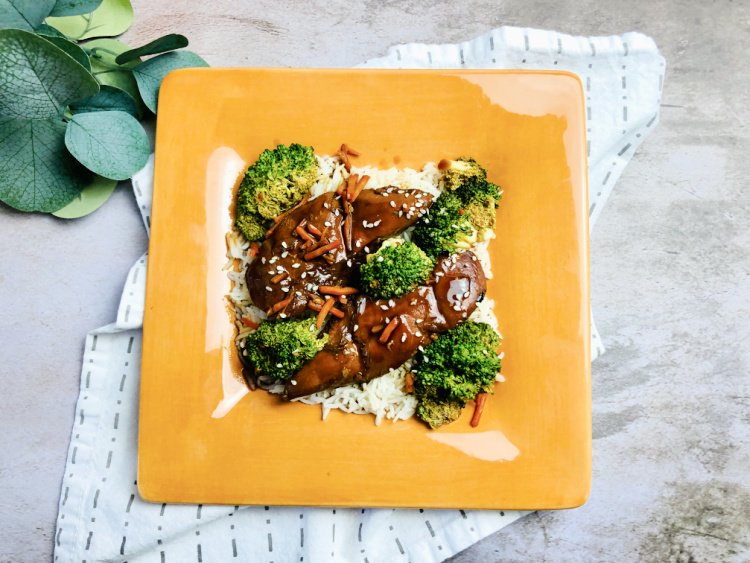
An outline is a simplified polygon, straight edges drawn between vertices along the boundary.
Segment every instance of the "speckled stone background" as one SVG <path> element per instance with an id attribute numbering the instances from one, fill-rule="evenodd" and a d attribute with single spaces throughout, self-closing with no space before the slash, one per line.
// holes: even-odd
<path id="1" fill-rule="evenodd" d="M 750 114 L 750 3 L 741 1 L 506 0 L 261 1 L 135 0 L 136 22 L 124 39 L 136 45 L 173 30 L 189 36 L 193 48 L 215 66 L 350 66 L 384 53 L 389 45 L 410 41 L 445 42 L 465 40 L 501 24 L 552 28 L 572 34 L 613 34 L 637 29 L 654 37 L 668 61 L 661 123 L 627 168 L 599 222 L 592 243 L 593 305 L 608 353 L 593 365 L 594 477 L 590 502 L 579 510 L 533 514 L 456 556 L 452 561 L 750 561 L 750 214 L 748 118 Z M 45 561 L 50 558 L 59 490 L 77 393 L 84 335 L 88 330 L 113 321 L 124 275 L 148 242 L 128 184 L 121 184 L 112 199 L 95 215 L 73 222 L 22 214 L 0 207 L 0 452 L 0 561 Z"/>

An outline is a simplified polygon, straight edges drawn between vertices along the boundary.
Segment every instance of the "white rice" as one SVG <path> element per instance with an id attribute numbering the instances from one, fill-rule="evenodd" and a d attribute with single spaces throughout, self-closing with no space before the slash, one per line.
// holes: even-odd
<path id="1" fill-rule="evenodd" d="M 407 419 L 414 415 L 417 404 L 416 397 L 403 391 L 406 374 L 411 370 L 412 360 L 408 361 L 380 377 L 363 384 L 354 384 L 320 392 L 298 399 L 302 404 L 321 405 L 324 420 L 333 408 L 352 414 L 374 414 L 376 426 L 386 419 L 394 421 Z M 240 319 L 245 318 L 258 325 L 267 317 L 262 310 L 252 305 L 245 281 L 245 271 L 252 258 L 250 254 L 250 244 L 235 227 L 227 236 L 227 262 L 224 269 L 232 283 L 232 288 L 227 297 L 235 310 L 238 333 L 236 340 L 237 346 L 244 355 L 244 338 L 256 329 L 244 325 Z M 426 163 L 422 170 L 389 168 L 384 170 L 373 167 L 352 167 L 351 173 L 371 176 L 366 190 L 390 185 L 410 189 L 419 189 L 437 197 L 443 190 L 440 171 L 434 163 Z M 320 171 L 319 177 L 311 189 L 312 198 L 334 190 L 350 176 L 337 156 L 316 156 Z M 477 256 L 487 278 L 492 278 L 491 266 L 487 247 L 494 233 L 491 229 L 480 233 L 475 233 L 471 244 L 465 246 Z M 470 316 L 469 320 L 488 323 L 499 333 L 497 319 L 494 313 L 494 300 L 484 299 Z M 382 243 L 386 245 L 399 243 L 411 238 L 412 227 Z M 259 382 L 266 390 L 273 393 L 282 393 L 284 385 Z M 496 380 L 505 381 L 499 373 Z"/>

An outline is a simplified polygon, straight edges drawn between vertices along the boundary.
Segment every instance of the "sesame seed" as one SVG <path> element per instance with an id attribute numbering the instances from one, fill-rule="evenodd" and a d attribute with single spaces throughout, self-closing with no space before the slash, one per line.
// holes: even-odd
<path id="1" fill-rule="evenodd" d="M 283 292 L 287 293 L 291 290 L 290 289 L 288 286 L 285 286 L 281 287 L 281 289 Z"/>
<path id="2" fill-rule="evenodd" d="M 420 331 L 416 331 L 415 334 L 416 337 L 420 338 L 422 337 L 422 333 Z"/>
<path id="3" fill-rule="evenodd" d="M 283 366 L 283 364 L 281 363 L 277 363 L 276 366 L 278 368 L 282 368 Z"/>
<path id="4" fill-rule="evenodd" d="M 388 306 L 386 305 L 380 305 L 381 310 L 385 310 L 384 311 L 388 309 Z"/>
<path id="5" fill-rule="evenodd" d="M 266 263 L 266 258 L 264 257 L 261 258 L 261 263 L 264 264 Z"/>
<path id="6" fill-rule="evenodd" d="M 395 301 L 391 299 L 388 301 L 388 305 L 391 307 L 395 307 Z"/>
<path id="7" fill-rule="evenodd" d="M 287 257 L 289 253 L 286 251 L 285 251 L 281 254 L 281 258 L 285 258 Z"/>
<path id="8" fill-rule="evenodd" d="M 360 325 L 356 324 L 353 327 L 353 332 L 356 332 L 358 330 L 359 326 Z"/>
<path id="9" fill-rule="evenodd" d="M 273 270 L 269 270 L 268 273 L 270 275 L 275 275 L 276 271 L 272 269 Z"/>
<path id="10" fill-rule="evenodd" d="M 301 278 L 304 279 L 307 275 L 306 271 L 305 273 L 304 271 L 301 275 Z"/>
<path id="11" fill-rule="evenodd" d="M 392 208 L 396 208 L 397 207 L 395 202 L 391 200 L 389 203 Z"/>
<path id="12" fill-rule="evenodd" d="M 364 228 L 368 228 L 368 224 L 369 225 L 367 221 L 363 219 L 362 224 Z"/>
<path id="13" fill-rule="evenodd" d="M 296 292 L 295 290 L 295 295 L 299 297 L 302 296 L 302 292 L 298 290 Z"/>
<path id="14" fill-rule="evenodd" d="M 398 217 L 402 217 L 403 215 L 403 211 L 401 210 L 399 210 L 398 215 Z"/>
<path id="15" fill-rule="evenodd" d="M 357 248 L 361 247 L 362 243 L 361 241 L 357 240 L 355 245 Z"/>
<path id="16" fill-rule="evenodd" d="M 290 380 L 290 384 L 294 386 L 297 385 L 297 381 L 295 380 Z"/>
<path id="17" fill-rule="evenodd" d="M 463 318 L 467 318 L 468 314 L 467 312 L 464 312 L 462 316 Z"/>
<path id="18" fill-rule="evenodd" d="M 294 269 L 300 268 L 301 264 L 299 263 L 293 263 L 292 266 L 292 268 L 296 268 Z"/>
<path id="19" fill-rule="evenodd" d="M 330 208 L 330 204 L 328 202 L 324 202 L 323 205 L 324 208 L 328 209 Z"/>
<path id="20" fill-rule="evenodd" d="M 288 316 L 284 313 L 282 313 L 278 316 L 280 316 L 280 318 L 284 319 Z"/>
<path id="21" fill-rule="evenodd" d="M 417 303 L 417 299 L 414 299 L 410 301 L 410 306 L 415 306 Z"/>
<path id="22" fill-rule="evenodd" d="M 386 316 L 384 320 L 386 325 L 390 322 L 390 318 Z"/>
<path id="23" fill-rule="evenodd" d="M 383 256 L 378 256 L 376 260 L 378 261 L 376 262 L 383 262 L 384 260 Z"/>
<path id="24" fill-rule="evenodd" d="M 423 321 L 423 319 L 416 319 L 415 322 L 417 324 L 421 324 Z"/>
<path id="25" fill-rule="evenodd" d="M 281 247 L 288 248 L 288 246 L 286 242 L 287 241 L 282 241 L 281 245 L 283 246 Z"/>
<path id="26" fill-rule="evenodd" d="M 365 246 L 364 249 L 365 253 L 369 253 L 370 251 L 368 246 Z"/>
<path id="27" fill-rule="evenodd" d="M 380 225 L 382 221 L 382 220 L 379 219 L 370 225 L 373 227 L 376 227 Z"/>
<path id="28" fill-rule="evenodd" d="M 352 260 L 350 259 L 348 259 L 347 262 L 346 261 L 348 267 L 352 267 Z"/>
<path id="29" fill-rule="evenodd" d="M 407 334 L 405 333 L 403 333 L 401 339 L 401 343 L 403 343 L 405 342 L 407 338 Z"/>
<path id="30" fill-rule="evenodd" d="M 269 286 L 265 286 L 266 291 L 271 292 L 272 292 L 272 288 Z"/>
<path id="31" fill-rule="evenodd" d="M 269 261 L 270 264 L 272 264 L 278 261 L 278 257 L 274 256 Z"/>
<path id="32" fill-rule="evenodd" d="M 420 346 L 419 344 L 418 349 L 420 352 L 424 352 L 424 348 L 421 344 Z"/>
<path id="33" fill-rule="evenodd" d="M 425 363 L 429 363 L 429 358 L 427 356 L 423 356 L 423 362 Z"/>
<path id="34" fill-rule="evenodd" d="M 429 218 L 425 217 L 424 222 L 427 224 L 429 224 Z"/>
<path id="35" fill-rule="evenodd" d="M 324 224 L 325 227 L 331 227 L 331 223 L 329 221 L 325 221 Z"/>

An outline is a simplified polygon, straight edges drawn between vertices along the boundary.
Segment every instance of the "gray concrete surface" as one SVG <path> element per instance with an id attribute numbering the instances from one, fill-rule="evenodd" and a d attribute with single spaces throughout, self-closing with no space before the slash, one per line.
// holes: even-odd
<path id="1" fill-rule="evenodd" d="M 393 43 L 413 41 L 441 42 L 462 40 L 503 24 L 553 28 L 573 34 L 606 34 L 637 30 L 655 37 L 668 62 L 662 122 L 629 165 L 599 223 L 592 244 L 593 304 L 608 353 L 593 365 L 594 475 L 591 501 L 579 510 L 534 514 L 455 556 L 454 563 L 483 561 L 750 561 L 750 342 L 750 197 L 745 187 L 748 174 L 750 85 L 746 59 L 750 49 L 750 3 L 737 0 L 654 2 L 650 0 L 494 1 L 263 1 L 135 0 L 136 22 L 124 39 L 137 44 L 171 31 L 187 34 L 194 49 L 215 66 L 349 66 L 382 54 Z M 0 370 L 3 384 L 0 405 L 0 561 L 44 561 L 49 559 L 60 484 L 77 391 L 84 332 L 112 320 L 126 270 L 145 247 L 146 239 L 128 187 L 123 185 L 99 213 L 73 223 L 0 209 Z"/>

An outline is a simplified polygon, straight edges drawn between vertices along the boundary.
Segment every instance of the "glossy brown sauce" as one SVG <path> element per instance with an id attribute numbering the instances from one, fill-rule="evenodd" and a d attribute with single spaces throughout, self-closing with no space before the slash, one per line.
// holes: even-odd
<path id="1" fill-rule="evenodd" d="M 433 196 L 419 190 L 403 190 L 393 187 L 366 189 L 350 204 L 342 204 L 342 195 L 327 193 L 301 204 L 281 215 L 271 229 L 246 273 L 247 284 L 253 303 L 273 316 L 288 318 L 312 314 L 311 308 L 329 296 L 320 294 L 320 286 L 356 287 L 358 267 L 368 253 L 376 252 L 382 240 L 397 234 L 413 224 L 430 206 Z M 373 379 L 402 364 L 438 334 L 456 326 L 471 314 L 486 291 L 485 275 L 479 262 L 470 251 L 440 258 L 427 283 L 398 298 L 375 300 L 363 295 L 352 295 L 336 301 L 336 313 L 343 318 L 329 316 L 327 328 L 329 339 L 326 347 L 307 363 L 286 385 L 285 396 L 292 400 L 321 390 Z M 350 226 L 351 237 L 344 236 L 346 226 Z M 352 216 L 346 222 L 347 211 Z M 351 205 L 346 212 L 343 205 Z"/>
<path id="2" fill-rule="evenodd" d="M 480 263 L 470 251 L 440 259 L 428 283 L 399 298 L 376 300 L 360 295 L 347 306 L 346 317 L 332 324 L 329 333 L 329 341 L 325 348 L 304 366 L 286 386 L 286 396 L 291 399 L 307 395 L 325 389 L 373 379 L 402 364 L 416 353 L 420 346 L 425 346 L 438 334 L 456 326 L 472 313 L 486 290 L 486 279 Z M 398 323 L 385 344 L 381 342 L 382 331 L 393 319 L 398 319 Z M 459 286 L 462 292 L 455 291 Z"/>
<path id="3" fill-rule="evenodd" d="M 403 190 L 392 187 L 364 190 L 351 204 L 351 251 L 347 251 L 343 231 L 345 215 L 340 196 L 330 192 L 303 203 L 283 214 L 260 248 L 257 256 L 247 269 L 246 279 L 251 299 L 256 306 L 267 311 L 279 302 L 291 297 L 291 302 L 278 313 L 281 318 L 291 318 L 308 313 L 307 302 L 317 294 L 320 285 L 348 286 L 354 283 L 359 263 L 364 260 L 366 254 L 375 252 L 379 246 L 379 241 L 399 233 L 414 223 L 430 207 L 432 195 L 418 190 Z M 338 248 L 314 259 L 305 260 L 304 256 L 316 247 L 304 246 L 307 241 L 296 230 L 301 225 L 309 238 L 315 239 L 316 244 L 338 242 Z M 310 232 L 307 223 L 323 234 L 319 236 Z M 284 279 L 274 282 L 282 274 Z"/>

